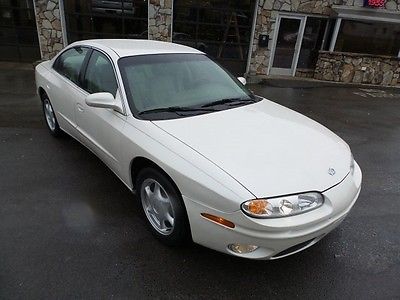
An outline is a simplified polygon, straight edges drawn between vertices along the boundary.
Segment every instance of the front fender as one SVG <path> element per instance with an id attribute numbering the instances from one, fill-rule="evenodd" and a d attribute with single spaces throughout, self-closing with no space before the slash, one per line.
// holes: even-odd
<path id="1" fill-rule="evenodd" d="M 172 136 L 162 130 L 149 121 L 135 119 L 130 116 L 124 129 L 123 134 L 121 147 L 122 151 L 122 168 L 123 178 L 127 185 L 133 188 L 133 184 L 131 176 L 130 163 L 134 157 L 143 157 L 148 159 L 156 164 L 170 176 L 183 195 L 203 205 L 220 211 L 229 212 L 237 211 L 240 207 L 240 203 L 255 196 L 251 193 L 233 178 L 217 166 Z"/>

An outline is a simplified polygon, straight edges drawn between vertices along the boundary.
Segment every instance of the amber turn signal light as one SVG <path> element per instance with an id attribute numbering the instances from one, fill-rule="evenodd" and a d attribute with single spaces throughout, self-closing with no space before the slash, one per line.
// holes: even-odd
<path id="1" fill-rule="evenodd" d="M 249 201 L 248 207 L 249 211 L 254 214 L 258 215 L 263 214 L 267 211 L 268 201 L 263 199 L 259 200 L 258 201 L 257 199 L 250 202 Z"/>
<path id="2" fill-rule="evenodd" d="M 235 228 L 235 224 L 230 221 L 225 219 L 221 217 L 216 216 L 206 213 L 201 213 L 201 216 L 216 223 L 224 226 L 230 228 Z"/>

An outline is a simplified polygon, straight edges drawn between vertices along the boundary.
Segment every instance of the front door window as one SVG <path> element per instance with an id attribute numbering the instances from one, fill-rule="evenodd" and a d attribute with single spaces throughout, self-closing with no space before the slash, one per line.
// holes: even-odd
<path id="1" fill-rule="evenodd" d="M 109 92 L 115 97 L 117 89 L 117 84 L 112 64 L 105 55 L 98 51 L 94 50 L 89 60 L 84 79 L 84 89 L 90 93 L 105 92 Z"/>

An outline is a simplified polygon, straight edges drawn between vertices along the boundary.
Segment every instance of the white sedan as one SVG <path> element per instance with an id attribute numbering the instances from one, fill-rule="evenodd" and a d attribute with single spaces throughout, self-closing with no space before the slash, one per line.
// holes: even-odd
<path id="1" fill-rule="evenodd" d="M 158 239 L 170 245 L 178 245 L 190 240 L 221 252 L 252 259 L 276 259 L 298 252 L 314 244 L 341 223 L 354 204 L 360 192 L 362 177 L 360 168 L 354 160 L 348 145 L 331 131 L 311 119 L 268 100 L 255 95 L 246 88 L 244 78 L 237 79 L 200 51 L 178 44 L 141 40 L 90 40 L 72 43 L 52 60 L 43 62 L 36 67 L 37 90 L 42 102 L 45 119 L 51 134 L 55 136 L 67 133 L 87 147 L 101 159 L 141 201 L 150 229 Z"/>

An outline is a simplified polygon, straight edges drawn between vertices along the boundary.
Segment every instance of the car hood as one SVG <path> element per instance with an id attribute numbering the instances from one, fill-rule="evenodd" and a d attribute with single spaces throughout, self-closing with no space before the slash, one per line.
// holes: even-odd
<path id="1" fill-rule="evenodd" d="M 308 191 L 323 191 L 340 182 L 349 173 L 351 154 L 348 145 L 336 135 L 320 124 L 300 114 L 268 100 L 263 100 L 257 103 L 212 113 L 189 117 L 170 120 L 153 121 L 154 124 L 196 151 L 234 178 L 256 197 L 269 197 Z"/>

